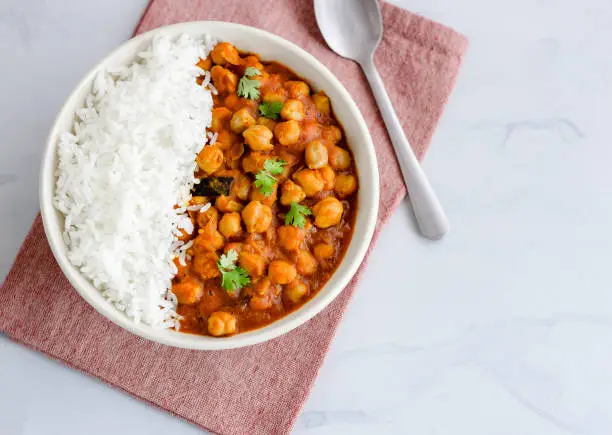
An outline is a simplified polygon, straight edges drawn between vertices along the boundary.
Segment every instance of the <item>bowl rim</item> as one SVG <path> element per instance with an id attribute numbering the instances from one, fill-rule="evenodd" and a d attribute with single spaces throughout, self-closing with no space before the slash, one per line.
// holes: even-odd
<path id="1" fill-rule="evenodd" d="M 316 58 L 301 47 L 277 35 L 254 27 L 223 21 L 191 21 L 156 28 L 129 39 L 110 52 L 88 71 L 73 89 L 58 111 L 46 140 L 39 175 L 39 203 L 45 234 L 54 256 L 62 272 L 81 297 L 100 314 L 120 327 L 142 338 L 170 346 L 198 350 L 215 350 L 230 349 L 253 345 L 276 338 L 304 324 L 327 307 L 347 286 L 361 264 L 369 247 L 377 221 L 380 192 L 378 165 L 374 145 L 365 121 L 357 105 L 339 79 Z M 359 129 L 358 133 L 363 139 L 363 151 L 371 165 L 371 176 L 367 179 L 373 199 L 367 216 L 360 205 L 357 220 L 360 216 L 366 219 L 364 231 L 360 232 L 358 240 L 355 233 L 348 245 L 358 244 L 357 250 L 350 259 L 345 256 L 340 264 L 350 261 L 348 268 L 332 288 L 322 295 L 326 285 L 318 291 L 317 296 L 293 312 L 261 328 L 228 337 L 209 337 L 160 329 L 141 323 L 135 323 L 102 297 L 101 293 L 71 264 L 58 246 L 65 246 L 60 226 L 57 221 L 57 212 L 53 204 L 56 178 L 53 153 L 57 153 L 56 138 L 59 133 L 58 125 L 67 112 L 77 107 L 74 103 L 83 87 L 91 83 L 95 75 L 108 60 L 120 52 L 162 33 L 177 34 L 208 34 L 216 38 L 215 29 L 234 30 L 266 39 L 285 50 L 301 57 L 341 94 L 350 112 L 347 116 L 355 119 Z M 361 183 L 361 173 L 357 172 Z"/>

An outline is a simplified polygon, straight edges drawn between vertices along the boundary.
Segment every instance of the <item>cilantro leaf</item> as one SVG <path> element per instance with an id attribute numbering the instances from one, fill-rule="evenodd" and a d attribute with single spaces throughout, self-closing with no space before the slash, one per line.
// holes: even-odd
<path id="1" fill-rule="evenodd" d="M 306 206 L 301 205 L 295 202 L 292 202 L 290 208 L 285 217 L 285 225 L 292 225 L 296 227 L 303 228 L 306 222 L 305 216 L 312 214 L 311 210 Z"/>
<path id="2" fill-rule="evenodd" d="M 238 84 L 237 95 L 241 97 L 253 100 L 259 99 L 260 95 L 259 87 L 261 83 L 257 80 L 250 79 L 243 75 Z"/>
<path id="3" fill-rule="evenodd" d="M 245 286 L 251 282 L 250 278 L 246 270 L 241 267 L 235 265 L 238 258 L 238 255 L 236 251 L 232 249 L 221 256 L 217 263 L 217 266 L 222 275 L 222 287 L 227 291 L 233 292 Z"/>
<path id="4" fill-rule="evenodd" d="M 285 161 L 277 159 L 267 159 L 264 163 L 263 169 L 258 172 L 255 176 L 255 186 L 266 196 L 270 196 L 273 192 L 277 181 L 274 176 L 281 174 L 286 163 Z"/>
<path id="5" fill-rule="evenodd" d="M 251 282 L 250 278 L 246 270 L 241 267 L 237 267 L 232 270 L 227 272 L 222 272 L 222 282 L 221 284 L 224 289 L 233 293 L 237 289 L 243 288 Z"/>
<path id="6" fill-rule="evenodd" d="M 269 102 L 265 102 L 259 106 L 259 110 L 262 115 L 268 118 L 273 119 L 277 119 L 283 107 L 283 103 L 279 101 L 275 101 L 270 103 Z"/>
<path id="7" fill-rule="evenodd" d="M 278 159 L 267 159 L 264 163 L 264 170 L 272 174 L 273 175 L 277 175 L 281 174 L 286 163 L 285 161 Z"/>
<path id="8" fill-rule="evenodd" d="M 254 76 L 260 75 L 262 74 L 260 70 L 254 67 L 247 67 L 245 70 L 244 76 L 250 78 Z"/>
<path id="9" fill-rule="evenodd" d="M 255 185 L 260 191 L 262 193 L 266 196 L 270 196 L 272 194 L 276 180 L 272 175 L 265 171 L 261 171 L 255 175 Z"/>
<path id="10" fill-rule="evenodd" d="M 252 67 L 247 67 L 243 76 L 240 80 L 238 84 L 237 95 L 244 98 L 255 100 L 259 99 L 260 95 L 259 87 L 261 83 L 257 80 L 251 78 L 262 74 L 261 71 L 256 68 Z"/>
<path id="11" fill-rule="evenodd" d="M 238 254 L 235 250 L 231 249 L 227 253 L 222 255 L 218 261 L 218 267 L 221 271 L 221 269 L 226 269 L 230 270 L 233 269 L 238 258 Z"/>

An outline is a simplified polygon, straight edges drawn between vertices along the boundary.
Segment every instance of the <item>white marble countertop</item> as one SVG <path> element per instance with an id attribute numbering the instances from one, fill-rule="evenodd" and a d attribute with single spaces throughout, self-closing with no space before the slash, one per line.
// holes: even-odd
<path id="1" fill-rule="evenodd" d="M 612 93 L 612 4 L 607 0 L 463 0 L 402 0 L 405 7 L 455 27 L 470 38 L 471 45 L 455 91 L 423 165 L 448 211 L 453 229 L 442 243 L 429 243 L 416 234 L 406 203 L 402 205 L 382 234 L 365 275 L 295 429 L 295 434 L 390 434 L 549 435 L 612 434 L 612 269 L 608 264 L 612 241 L 612 145 L 609 134 Z M 1 0 L 0 5 L 0 139 L 0 280 L 4 277 L 37 211 L 37 172 L 45 136 L 64 97 L 95 62 L 130 35 L 148 0 L 42 1 Z M 12 435 L 199 433 L 198 429 L 0 336 L 0 433 Z M 369 329 L 370 318 L 385 315 L 387 331 Z"/>

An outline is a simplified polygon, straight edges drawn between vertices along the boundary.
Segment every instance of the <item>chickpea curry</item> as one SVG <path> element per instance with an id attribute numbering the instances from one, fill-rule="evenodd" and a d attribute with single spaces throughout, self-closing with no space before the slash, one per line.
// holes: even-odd
<path id="1" fill-rule="evenodd" d="M 218 43 L 207 59 L 201 59 L 198 65 L 209 73 L 198 81 L 210 80 L 214 87 L 212 119 L 209 136 L 215 142 L 204 147 L 197 157 L 199 183 L 194 187 L 189 214 L 194 225 L 193 234 L 183 233 L 181 239 L 189 245 L 185 261 L 174 260 L 178 271 L 173 281 L 172 290 L 178 301 L 177 313 L 182 316 L 180 331 L 215 336 L 226 336 L 262 327 L 297 309 L 315 295 L 329 279 L 341 261 L 351 239 L 357 210 L 357 172 L 341 126 L 335 118 L 328 98 L 324 92 L 313 92 L 309 84 L 286 67 L 276 62 L 264 62 L 256 54 L 242 54 L 230 43 Z"/>

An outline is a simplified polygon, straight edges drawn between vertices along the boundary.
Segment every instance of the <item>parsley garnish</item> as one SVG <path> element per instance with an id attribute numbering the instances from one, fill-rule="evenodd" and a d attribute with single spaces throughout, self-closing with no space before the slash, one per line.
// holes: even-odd
<path id="1" fill-rule="evenodd" d="M 250 78 L 262 74 L 257 68 L 251 67 L 247 67 L 243 76 L 240 80 L 238 84 L 237 95 L 241 97 L 254 100 L 259 99 L 260 95 L 259 87 L 260 83 L 258 80 Z"/>
<path id="2" fill-rule="evenodd" d="M 270 196 L 274 190 L 274 187 L 277 181 L 274 176 L 282 173 L 284 165 L 286 165 L 285 161 L 277 159 L 267 159 L 264 163 L 263 169 L 258 172 L 255 176 L 255 186 L 266 196 Z"/>
<path id="3" fill-rule="evenodd" d="M 265 102 L 259 106 L 259 110 L 261 114 L 265 117 L 272 119 L 277 119 L 283 107 L 283 103 L 279 101 L 275 101 L 270 103 Z"/>
<path id="4" fill-rule="evenodd" d="M 292 202 L 289 210 L 285 217 L 285 225 L 292 225 L 296 227 L 303 228 L 306 222 L 305 216 L 311 215 L 312 213 L 310 209 L 306 206 L 301 205 L 295 202 Z"/>
<path id="5" fill-rule="evenodd" d="M 241 267 L 235 265 L 238 258 L 238 253 L 233 249 L 222 255 L 221 256 L 217 263 L 217 266 L 222 275 L 222 282 L 221 284 L 224 289 L 233 293 L 237 289 L 239 289 L 245 286 L 251 282 L 250 278 L 246 270 Z"/>

